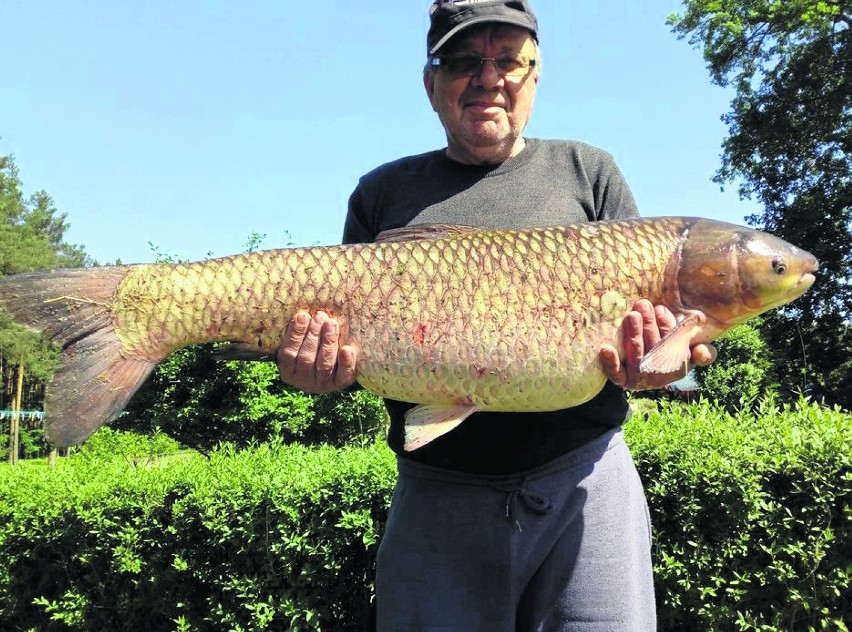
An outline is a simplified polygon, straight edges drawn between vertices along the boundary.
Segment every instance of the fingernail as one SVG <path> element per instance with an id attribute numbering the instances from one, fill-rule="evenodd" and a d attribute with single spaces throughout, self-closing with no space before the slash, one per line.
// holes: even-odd
<path id="1" fill-rule="evenodd" d="M 305 326 L 309 323 L 310 319 L 310 315 L 305 312 L 300 312 L 295 315 L 295 323 L 300 326 Z"/>

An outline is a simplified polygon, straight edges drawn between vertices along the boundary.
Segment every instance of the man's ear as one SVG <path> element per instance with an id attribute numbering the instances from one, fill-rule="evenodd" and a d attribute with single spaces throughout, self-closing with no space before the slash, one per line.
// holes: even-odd
<path id="1" fill-rule="evenodd" d="M 434 82 L 435 80 L 434 73 L 429 71 L 424 71 L 423 75 L 423 79 L 424 87 L 430 102 L 434 111 L 437 111 L 435 107 L 434 96 Z"/>

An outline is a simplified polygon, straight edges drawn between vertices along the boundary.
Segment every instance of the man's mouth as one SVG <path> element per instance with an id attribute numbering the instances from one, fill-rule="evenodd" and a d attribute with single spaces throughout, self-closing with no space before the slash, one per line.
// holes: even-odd
<path id="1" fill-rule="evenodd" d="M 496 111 L 500 110 L 505 109 L 503 105 L 498 103 L 488 102 L 471 102 L 464 105 L 465 109 L 470 109 L 481 112 L 486 113 L 490 111 Z"/>

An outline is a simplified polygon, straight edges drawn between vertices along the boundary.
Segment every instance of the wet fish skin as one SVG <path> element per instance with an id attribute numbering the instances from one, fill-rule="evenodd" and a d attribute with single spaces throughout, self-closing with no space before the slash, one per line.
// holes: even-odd
<path id="1" fill-rule="evenodd" d="M 764 232 L 698 218 L 649 218 L 516 231 L 486 231 L 460 227 L 407 227 L 374 244 L 272 250 L 185 264 L 156 264 L 33 273 L 0 279 L 0 305 L 63 345 L 61 366 L 46 392 L 46 424 L 48 439 L 58 447 L 82 442 L 101 424 L 116 417 L 159 360 L 185 345 L 214 341 L 237 342 L 259 354 L 274 354 L 294 312 L 324 310 L 340 320 L 343 341 L 359 348 L 357 378 L 361 384 L 382 396 L 422 404 L 409 412 L 407 449 L 414 449 L 454 427 L 475 410 L 520 411 L 553 410 L 578 405 L 594 396 L 606 381 L 597 359 L 602 343 L 619 345 L 622 319 L 639 297 L 667 306 L 681 320 L 680 325 L 643 359 L 643 371 L 670 372 L 683 364 L 693 343 L 709 341 L 737 324 L 801 295 L 813 281 L 818 265 L 814 257 Z"/>

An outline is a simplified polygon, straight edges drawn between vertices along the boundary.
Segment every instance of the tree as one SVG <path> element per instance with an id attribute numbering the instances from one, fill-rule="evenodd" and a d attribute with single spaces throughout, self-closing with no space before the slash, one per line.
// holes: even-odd
<path id="1" fill-rule="evenodd" d="M 821 267 L 817 284 L 797 302 L 766 319 L 764 334 L 778 360 L 779 373 L 822 382 L 847 408 L 852 407 L 852 338 L 848 329 L 852 310 L 852 53 L 852 7 L 848 0 L 685 0 L 685 12 L 668 18 L 677 35 L 702 48 L 713 83 L 736 90 L 729 113 L 722 117 L 730 131 L 723 143 L 722 164 L 714 179 L 720 186 L 737 181 L 741 197 L 757 198 L 763 205 L 763 213 L 747 218 L 750 224 L 778 235 L 818 256 Z"/>
<path id="2" fill-rule="evenodd" d="M 0 275 L 9 275 L 34 270 L 61 267 L 78 267 L 92 263 L 87 257 L 81 246 L 68 244 L 63 240 L 69 226 L 66 214 L 60 214 L 55 207 L 52 198 L 43 190 L 34 194 L 27 200 L 23 195 L 17 168 L 11 156 L 0 156 Z"/>

